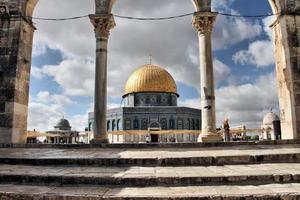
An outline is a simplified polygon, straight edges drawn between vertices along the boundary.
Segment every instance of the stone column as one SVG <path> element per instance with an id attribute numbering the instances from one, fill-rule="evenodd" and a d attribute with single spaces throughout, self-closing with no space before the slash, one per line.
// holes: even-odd
<path id="1" fill-rule="evenodd" d="M 213 142 L 220 141 L 220 136 L 216 132 L 216 124 L 215 103 L 214 80 L 213 70 L 212 47 L 212 33 L 213 27 L 217 14 L 213 12 L 205 12 L 199 11 L 194 14 L 192 23 L 198 33 L 199 38 L 200 62 L 200 68 L 201 90 L 201 101 L 202 123 L 202 134 L 199 135 L 198 142 Z"/>
<path id="2" fill-rule="evenodd" d="M 108 138 L 106 124 L 107 102 L 107 50 L 109 34 L 111 29 L 115 27 L 115 22 L 112 14 L 96 14 L 94 15 L 90 15 L 90 19 L 95 28 L 96 46 L 96 59 L 95 82 L 95 86 L 94 109 L 94 142 L 104 143 L 108 143 Z"/>

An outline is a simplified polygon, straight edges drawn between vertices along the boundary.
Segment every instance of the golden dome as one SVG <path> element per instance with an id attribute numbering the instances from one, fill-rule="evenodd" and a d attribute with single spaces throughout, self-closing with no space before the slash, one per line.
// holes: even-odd
<path id="1" fill-rule="evenodd" d="M 147 92 L 154 92 L 173 93 L 179 96 L 177 93 L 177 87 L 175 82 L 172 76 L 164 69 L 158 66 L 152 64 L 148 64 L 139 68 L 135 71 L 133 73 L 129 78 L 125 86 L 125 91 L 124 96 L 125 96 L 132 93 Z"/>

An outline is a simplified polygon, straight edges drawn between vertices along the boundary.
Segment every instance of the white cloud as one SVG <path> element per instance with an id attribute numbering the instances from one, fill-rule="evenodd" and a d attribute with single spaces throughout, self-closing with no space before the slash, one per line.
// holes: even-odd
<path id="1" fill-rule="evenodd" d="M 214 59 L 213 63 L 214 67 L 214 77 L 216 82 L 217 82 L 221 81 L 225 79 L 230 75 L 231 71 L 229 67 L 225 64 L 219 60 L 218 59 Z"/>
<path id="2" fill-rule="evenodd" d="M 212 10 L 217 11 L 232 12 L 232 9 L 229 7 L 236 1 L 234 0 L 213 0 L 212 3 Z"/>
<path id="3" fill-rule="evenodd" d="M 32 66 L 31 69 L 31 76 L 37 79 L 41 80 L 44 76 L 43 71 L 41 69 L 34 66 Z"/>
<path id="4" fill-rule="evenodd" d="M 246 65 L 248 64 L 253 65 L 257 67 L 264 67 L 269 66 L 275 63 L 274 54 L 273 43 L 270 41 L 265 40 L 261 41 L 256 41 L 250 44 L 248 50 L 242 50 L 233 55 L 233 59 L 236 64 Z"/>
<path id="5" fill-rule="evenodd" d="M 83 60 L 75 59 L 70 60 L 64 60 L 57 65 L 49 65 L 42 68 L 36 71 L 44 75 L 52 77 L 54 81 L 58 83 L 64 90 L 65 94 L 75 96 L 93 96 L 94 88 L 94 69 L 95 67 L 93 62 Z"/>
<path id="6" fill-rule="evenodd" d="M 233 18 L 222 16 L 218 16 L 215 27 L 214 31 L 213 40 L 213 45 L 215 50 L 221 49 L 225 49 L 240 42 L 250 39 L 256 38 L 258 36 L 262 33 L 262 27 L 259 22 L 260 21 L 254 21 L 254 22 L 247 20 L 243 18 Z"/>
<path id="7" fill-rule="evenodd" d="M 54 126 L 61 117 L 65 114 L 61 112 L 61 110 L 60 106 L 52 105 L 50 106 L 46 104 L 32 101 L 30 101 L 29 106 L 28 125 L 28 129 L 31 130 L 45 131 L 52 130 Z"/>
<path id="8" fill-rule="evenodd" d="M 70 57 L 93 58 L 94 54 L 93 55 L 95 46 L 93 30 L 92 26 L 87 17 L 83 19 L 76 20 L 70 21 L 62 21 L 56 22 L 48 21 L 34 20 L 37 28 L 34 38 L 34 49 L 43 49 L 44 46 L 47 46 L 52 49 L 56 49 L 61 51 L 65 57 Z M 93 13 L 94 7 L 94 0 L 63 0 L 65 1 L 57 0 L 53 0 L 49 1 L 39 1 L 34 12 L 34 16 L 50 18 L 59 18 L 82 15 L 89 14 Z"/>
<path id="9" fill-rule="evenodd" d="M 36 56 L 44 55 L 47 51 L 47 45 L 41 43 L 38 45 L 33 45 L 32 54 L 33 57 L 38 57 Z"/>
<path id="10" fill-rule="evenodd" d="M 52 104 L 58 105 L 62 108 L 67 105 L 77 104 L 68 97 L 64 95 L 59 95 L 55 94 L 51 95 L 48 91 L 42 91 L 38 93 L 36 99 L 33 99 L 36 101 L 41 103 Z"/>
<path id="11" fill-rule="evenodd" d="M 249 46 L 247 50 L 242 50 L 237 52 L 233 55 L 233 59 L 236 64 L 247 65 L 253 65 L 257 67 L 266 67 L 274 64 L 275 63 L 274 52 L 274 45 L 272 41 L 273 35 L 270 25 L 275 21 L 275 17 L 273 16 L 269 16 L 271 17 L 267 17 L 262 20 L 264 33 L 268 36 L 268 40 L 259 40 L 252 42 Z"/>
<path id="12" fill-rule="evenodd" d="M 178 106 L 185 107 L 187 107 L 199 109 L 201 108 L 201 102 L 200 98 L 194 98 L 192 99 L 187 99 L 183 101 L 182 102 L 179 98 L 178 105 Z"/>
<path id="13" fill-rule="evenodd" d="M 240 125 L 246 125 L 250 127 L 259 127 L 265 113 L 271 108 L 278 109 L 278 100 L 277 89 L 275 79 L 275 75 L 276 74 L 272 73 L 267 75 L 258 77 L 255 83 L 251 84 L 233 85 L 222 87 L 216 90 L 216 99 L 217 121 L 217 126 L 221 125 L 222 121 L 226 118 L 230 118 L 230 122 L 233 126 Z M 191 99 L 181 102 L 180 100 L 179 105 L 191 107 L 196 108 L 200 108 L 200 98 L 195 99 Z"/>
<path id="14" fill-rule="evenodd" d="M 28 130 L 48 131 L 53 129 L 58 120 L 64 117 L 69 120 L 73 130 L 83 131 L 87 123 L 88 117 L 88 112 L 91 111 L 92 106 L 90 106 L 87 112 L 82 115 L 68 116 L 66 112 L 66 108 L 70 106 L 74 106 L 78 103 L 73 101 L 67 96 L 56 94 L 51 94 L 47 91 L 41 91 L 34 97 L 30 97 L 29 109 L 28 122 Z"/>
<path id="15" fill-rule="evenodd" d="M 275 16 L 270 16 L 263 19 L 264 30 L 265 32 L 268 36 L 271 41 L 273 39 L 273 35 L 272 28 L 269 26 L 273 25 L 271 24 L 275 22 L 276 18 Z"/>

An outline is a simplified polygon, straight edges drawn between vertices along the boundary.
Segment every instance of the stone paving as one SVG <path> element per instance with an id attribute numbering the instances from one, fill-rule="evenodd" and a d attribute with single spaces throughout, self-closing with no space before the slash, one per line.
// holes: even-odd
<path id="1" fill-rule="evenodd" d="M 58 199 L 87 200 L 105 199 L 108 200 L 118 200 L 122 199 L 133 200 L 139 199 L 152 200 L 177 199 L 175 200 L 201 199 L 230 200 L 241 199 L 245 200 L 249 199 L 262 199 L 275 200 L 280 199 L 287 200 L 300 199 L 300 184 L 296 183 L 291 184 L 274 184 L 255 186 L 250 185 L 246 186 L 235 185 L 229 186 L 199 186 L 177 187 L 149 187 L 145 188 L 137 187 L 126 187 L 122 188 L 110 187 L 92 187 L 94 186 L 86 187 L 58 187 L 36 186 L 8 185 L 0 185 L 0 192 L 2 199 L 9 200 L 21 199 L 48 200 Z"/>

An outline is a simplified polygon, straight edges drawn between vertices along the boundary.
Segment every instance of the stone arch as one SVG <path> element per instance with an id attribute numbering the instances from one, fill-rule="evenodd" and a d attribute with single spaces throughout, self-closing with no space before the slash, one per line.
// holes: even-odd
<path id="1" fill-rule="evenodd" d="M 282 134 L 282 139 L 300 139 L 300 89 L 299 85 L 300 79 L 300 45 L 300 31 L 299 22 L 300 0 L 269 0 L 273 13 L 278 15 L 275 21 L 271 26 L 273 33 L 273 39 L 275 47 L 276 76 L 278 88 Z"/>
<path id="2" fill-rule="evenodd" d="M 37 3 L 37 0 L 0 0 L 0 5 L 3 9 L 4 13 L 1 13 L 0 28 L 0 46 L 1 50 L 0 59 L 1 64 L 0 67 L 1 74 L 0 97 L 0 131 L 1 135 L 0 143 L 24 143 L 26 140 L 27 121 L 29 93 L 29 80 L 31 64 L 31 56 L 33 39 L 33 35 L 35 28 L 30 17 L 32 16 L 35 7 Z"/>
<path id="3" fill-rule="evenodd" d="M 13 13 L 17 23 L 8 23 L 10 19 L 3 18 L 0 22 L 1 48 L 6 49 L 6 52 L 14 52 L 14 53 L 2 55 L 0 58 L 1 63 L 0 70 L 2 75 L 2 79 L 0 98 L 0 130 L 1 134 L 0 143 L 21 143 L 25 142 L 25 132 L 27 128 L 28 97 L 29 93 L 29 81 L 28 77 L 30 72 L 32 45 L 33 33 L 35 29 L 30 18 L 38 1 L 39 0 L 0 0 L 0 6 L 5 6 Z M 279 87 L 279 94 L 283 134 L 283 139 L 300 139 L 300 46 L 299 48 L 300 34 L 299 15 L 300 9 L 300 0 L 268 0 L 274 13 L 281 13 L 272 26 L 274 34 L 277 80 Z M 97 40 L 97 57 L 101 57 L 101 60 L 96 61 L 97 65 L 106 70 L 107 49 L 104 48 L 108 40 L 109 32 L 115 25 L 111 12 L 116 0 L 95 0 L 96 10 L 96 14 L 90 16 L 92 22 L 94 26 Z M 101 81 L 105 84 L 100 86 L 103 90 L 102 95 L 98 96 L 95 109 L 101 111 L 95 118 L 95 129 L 97 130 L 96 136 L 100 140 L 106 140 L 106 101 L 104 97 L 106 96 L 106 77 L 101 77 Z M 211 12 L 211 0 L 191 0 L 197 12 Z M 11 35 L 4 34 L 4 30 L 11 30 Z M 10 83 L 4 86 L 3 82 Z M 23 18 L 19 16 L 27 16 L 28 18 Z M 97 135 L 98 134 L 104 134 L 104 136 Z"/>

